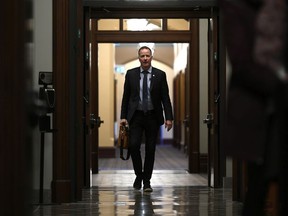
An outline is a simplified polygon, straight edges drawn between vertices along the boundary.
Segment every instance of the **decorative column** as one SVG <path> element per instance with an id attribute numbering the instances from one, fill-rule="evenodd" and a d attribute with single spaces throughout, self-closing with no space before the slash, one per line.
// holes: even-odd
<path id="1" fill-rule="evenodd" d="M 53 136 L 53 178 L 51 188 L 52 186 L 52 202 L 58 203 L 69 202 L 73 199 L 71 197 L 72 190 L 71 181 L 70 158 L 69 131 L 69 115 L 70 111 L 69 104 L 69 58 L 70 54 L 69 43 L 69 0 L 53 0 L 53 86 L 55 90 L 55 111 L 53 117 L 53 129 L 55 129 Z"/>

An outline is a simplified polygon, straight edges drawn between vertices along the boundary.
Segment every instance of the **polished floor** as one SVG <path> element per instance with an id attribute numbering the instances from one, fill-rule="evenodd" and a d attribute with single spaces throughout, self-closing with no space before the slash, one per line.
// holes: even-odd
<path id="1" fill-rule="evenodd" d="M 185 169 L 187 162 L 186 156 L 177 150 L 166 147 L 157 149 L 155 168 L 151 182 L 154 192 L 148 193 L 141 191 L 135 191 L 132 187 L 134 179 L 134 174 L 131 169 L 127 169 L 130 165 L 132 161 L 122 161 L 118 159 L 101 159 L 99 162 L 99 174 L 91 176 L 92 188 L 83 190 L 83 200 L 78 202 L 62 204 L 57 205 L 53 204 L 35 205 L 33 216 L 67 216 L 82 216 L 103 215 L 107 216 L 120 215 L 178 215 L 201 216 L 241 216 L 242 203 L 232 201 L 232 189 L 218 189 L 207 187 L 207 179 L 205 175 L 189 174 Z"/>

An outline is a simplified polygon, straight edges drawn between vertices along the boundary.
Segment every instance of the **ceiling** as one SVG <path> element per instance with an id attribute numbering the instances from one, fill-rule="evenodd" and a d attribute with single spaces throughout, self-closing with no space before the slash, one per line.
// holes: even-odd
<path id="1" fill-rule="evenodd" d="M 127 63 L 136 59 L 137 59 L 137 52 L 138 44 L 132 43 L 117 43 L 115 47 L 115 60 L 117 65 L 123 65 Z M 163 63 L 173 68 L 174 58 L 174 52 L 173 43 L 156 43 L 155 46 L 155 50 L 153 59 Z"/>
<path id="2" fill-rule="evenodd" d="M 102 8 L 110 8 L 108 7 L 117 8 L 129 8 L 133 9 L 142 8 L 140 9 L 147 8 L 163 8 L 167 9 L 170 8 L 174 8 L 172 9 L 181 8 L 202 7 L 206 7 L 217 6 L 217 0 L 83 0 L 83 5 L 86 6 Z"/>

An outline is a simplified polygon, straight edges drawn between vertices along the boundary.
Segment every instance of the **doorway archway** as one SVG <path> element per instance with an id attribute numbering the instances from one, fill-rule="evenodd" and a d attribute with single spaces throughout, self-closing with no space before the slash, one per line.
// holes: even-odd
<path id="1" fill-rule="evenodd" d="M 99 81 L 98 76 L 99 71 L 97 61 L 94 62 L 90 60 L 99 58 L 98 44 L 103 43 L 111 43 L 120 42 L 129 43 L 142 41 L 144 37 L 146 42 L 184 42 L 189 43 L 188 60 L 189 64 L 185 71 L 185 110 L 185 130 L 184 128 L 185 143 L 187 147 L 187 152 L 189 159 L 189 165 L 188 169 L 190 173 L 200 173 L 199 131 L 199 59 L 199 18 L 185 18 L 184 20 L 188 22 L 189 28 L 177 30 L 173 29 L 170 30 L 169 18 L 160 18 L 161 21 L 156 23 L 162 23 L 161 31 L 127 31 L 125 22 L 130 19 L 125 18 L 126 14 L 118 12 L 118 17 L 107 17 L 107 14 L 95 14 L 97 13 L 89 10 L 87 17 L 86 23 L 89 24 L 89 30 L 86 31 L 86 53 L 92 54 L 89 56 L 90 62 L 90 67 L 86 73 L 90 80 L 85 83 L 89 83 L 85 91 L 89 93 L 93 99 L 97 99 L 94 105 L 90 105 L 88 113 L 92 113 L 96 116 L 99 115 L 98 108 L 98 88 L 91 86 Z M 97 130 L 93 136 L 93 132 L 89 133 L 88 141 L 92 147 L 92 173 L 98 173 L 98 150 L 99 146 L 98 141 L 99 134 Z M 142 18 L 146 16 L 155 23 L 155 19 L 157 12 L 147 14 L 147 12 L 143 11 L 135 18 Z M 182 18 L 170 18 L 175 21 L 184 19 L 178 14 Z M 207 20 L 211 15 L 210 13 L 206 14 Z M 111 30 L 107 25 L 110 21 Z M 182 122 L 177 126 L 181 129 Z M 181 131 L 178 136 L 182 136 Z M 209 155 L 207 160 L 209 162 Z"/>

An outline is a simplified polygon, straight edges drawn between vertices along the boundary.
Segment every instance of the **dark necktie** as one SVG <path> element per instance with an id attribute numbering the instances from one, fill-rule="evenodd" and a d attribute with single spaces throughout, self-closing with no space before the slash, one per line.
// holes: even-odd
<path id="1" fill-rule="evenodd" d="M 142 97 L 143 101 L 142 100 L 143 111 L 146 112 L 147 112 L 148 108 L 148 90 L 147 77 L 148 71 L 143 71 L 144 76 L 143 81 Z"/>

